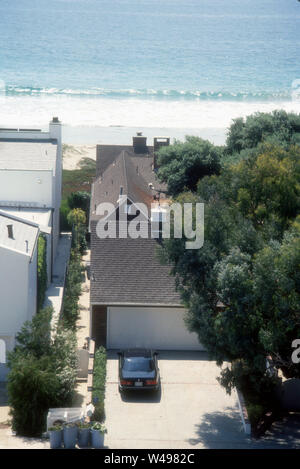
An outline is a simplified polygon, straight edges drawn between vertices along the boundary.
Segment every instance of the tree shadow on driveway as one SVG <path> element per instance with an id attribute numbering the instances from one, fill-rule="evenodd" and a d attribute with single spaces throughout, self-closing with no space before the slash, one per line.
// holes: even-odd
<path id="1" fill-rule="evenodd" d="M 290 417 L 290 425 L 286 421 L 276 426 L 263 437 L 259 439 L 255 439 L 244 433 L 241 420 L 239 413 L 231 408 L 227 408 L 224 412 L 216 412 L 204 414 L 202 421 L 197 426 L 196 432 L 199 437 L 187 440 L 192 446 L 200 445 L 208 449 L 287 449 L 300 447 L 299 417 Z M 290 426 L 294 429 L 294 433 L 290 428 Z"/>
<path id="2" fill-rule="evenodd" d="M 268 444 L 270 442 L 275 442 L 278 448 L 300 448 L 300 413 L 287 413 L 280 419 L 272 423 L 271 427 L 266 432 L 258 441 Z"/>
<path id="3" fill-rule="evenodd" d="M 226 408 L 224 412 L 213 412 L 204 414 L 201 423 L 196 425 L 196 433 L 199 437 L 190 439 L 187 441 L 194 446 L 199 445 L 209 449 L 231 449 L 245 447 L 249 447 L 248 441 L 250 440 L 242 431 L 242 424 L 239 413 L 231 408 Z"/>

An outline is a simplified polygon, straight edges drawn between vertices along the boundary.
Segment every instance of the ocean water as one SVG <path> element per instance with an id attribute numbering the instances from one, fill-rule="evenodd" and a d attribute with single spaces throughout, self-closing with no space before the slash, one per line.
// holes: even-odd
<path id="1" fill-rule="evenodd" d="M 0 126 L 46 125 L 52 115 L 58 115 L 65 124 L 72 126 L 125 126 L 189 128 L 222 128 L 228 126 L 232 118 L 258 111 L 269 111 L 279 108 L 300 112 L 299 92 L 300 81 L 300 2 L 292 0 L 0 0 Z"/>

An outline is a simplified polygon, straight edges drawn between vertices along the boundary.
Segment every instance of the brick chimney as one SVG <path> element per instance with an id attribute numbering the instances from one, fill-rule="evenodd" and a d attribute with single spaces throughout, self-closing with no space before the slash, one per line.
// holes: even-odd
<path id="1" fill-rule="evenodd" d="M 146 153 L 147 151 L 147 137 L 143 136 L 142 133 L 143 132 L 137 132 L 136 136 L 133 136 L 133 144 L 134 152 L 137 153 Z"/>

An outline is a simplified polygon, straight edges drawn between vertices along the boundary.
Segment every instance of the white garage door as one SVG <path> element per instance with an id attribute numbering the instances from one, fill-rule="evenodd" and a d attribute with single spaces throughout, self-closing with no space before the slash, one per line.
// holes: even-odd
<path id="1" fill-rule="evenodd" d="M 141 347 L 165 350 L 204 350 L 199 342 L 196 334 L 188 332 L 183 321 L 184 309 L 180 308 L 125 307 L 109 307 L 107 321 L 107 347 L 112 349 L 121 348 L 130 348 Z"/>

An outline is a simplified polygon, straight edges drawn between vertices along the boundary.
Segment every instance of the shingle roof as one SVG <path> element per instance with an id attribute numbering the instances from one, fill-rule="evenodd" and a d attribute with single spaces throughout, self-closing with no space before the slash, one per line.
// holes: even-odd
<path id="1" fill-rule="evenodd" d="M 130 238 L 102 239 L 98 238 L 96 232 L 96 221 L 92 221 L 91 226 L 91 287 L 90 296 L 92 304 L 104 304 L 108 305 L 117 304 L 173 305 L 178 307 L 181 303 L 179 294 L 176 290 L 174 277 L 170 275 L 170 266 L 161 264 L 157 256 L 159 244 L 155 239 Z"/>
<path id="2" fill-rule="evenodd" d="M 39 232 L 39 227 L 35 224 L 7 214 L 3 212 L 0 212 L 0 246 L 22 253 L 31 257 L 34 251 L 34 250 Z M 13 237 L 11 239 L 8 235 L 8 225 L 12 226 Z"/>
<path id="3" fill-rule="evenodd" d="M 149 208 L 153 198 L 154 193 L 153 193 L 138 166 L 135 167 L 130 156 L 124 149 L 116 158 L 112 164 L 105 170 L 102 176 L 99 176 L 93 185 L 92 199 L 93 212 L 95 208 L 99 203 L 110 202 L 116 205 L 120 195 L 120 189 L 122 186 L 123 192 L 132 202 L 144 202 Z M 155 175 L 152 176 L 153 182 L 155 179 Z"/>
<path id="4" fill-rule="evenodd" d="M 147 160 L 152 171 L 151 165 L 153 160 L 153 146 L 148 146 L 144 149 L 143 153 L 135 153 L 133 146 L 127 145 L 97 145 L 97 154 L 96 173 L 96 177 L 102 175 L 105 170 L 115 161 L 122 151 L 126 151 L 126 153 L 132 157 L 139 158 L 144 158 L 142 159 Z"/>
<path id="5" fill-rule="evenodd" d="M 120 186 L 123 186 L 123 194 L 128 196 L 132 202 L 142 202 L 148 205 L 152 202 L 154 193 L 149 187 L 150 182 L 157 189 L 163 190 L 166 188 L 156 180 L 156 175 L 153 169 L 153 147 L 146 147 L 144 153 L 135 153 L 133 146 L 109 145 L 98 145 L 97 150 L 97 179 L 93 185 L 91 207 L 91 304 L 129 304 L 177 306 L 181 305 L 180 296 L 175 287 L 175 279 L 170 274 L 170 266 L 161 264 L 157 256 L 159 245 L 158 241 L 150 237 L 134 239 L 129 237 L 100 239 L 96 233 L 96 226 L 100 217 L 96 215 L 95 209 L 101 202 L 113 202 L 116 206 L 120 193 Z"/>
<path id="6" fill-rule="evenodd" d="M 95 214 L 96 208 L 100 203 L 109 202 L 116 204 L 118 200 L 121 186 L 123 187 L 123 194 L 126 194 L 132 202 L 144 202 L 149 208 L 153 198 L 159 191 L 166 191 L 166 185 L 159 182 L 153 169 L 153 147 L 146 147 L 144 153 L 136 153 L 132 146 L 110 145 L 97 145 L 97 167 L 96 172 L 97 178 L 93 184 L 92 189 L 91 212 L 91 219 L 95 219 L 99 218 Z M 155 190 L 150 189 L 149 184 L 152 184 Z M 165 197 L 163 192 L 161 198 Z"/>

